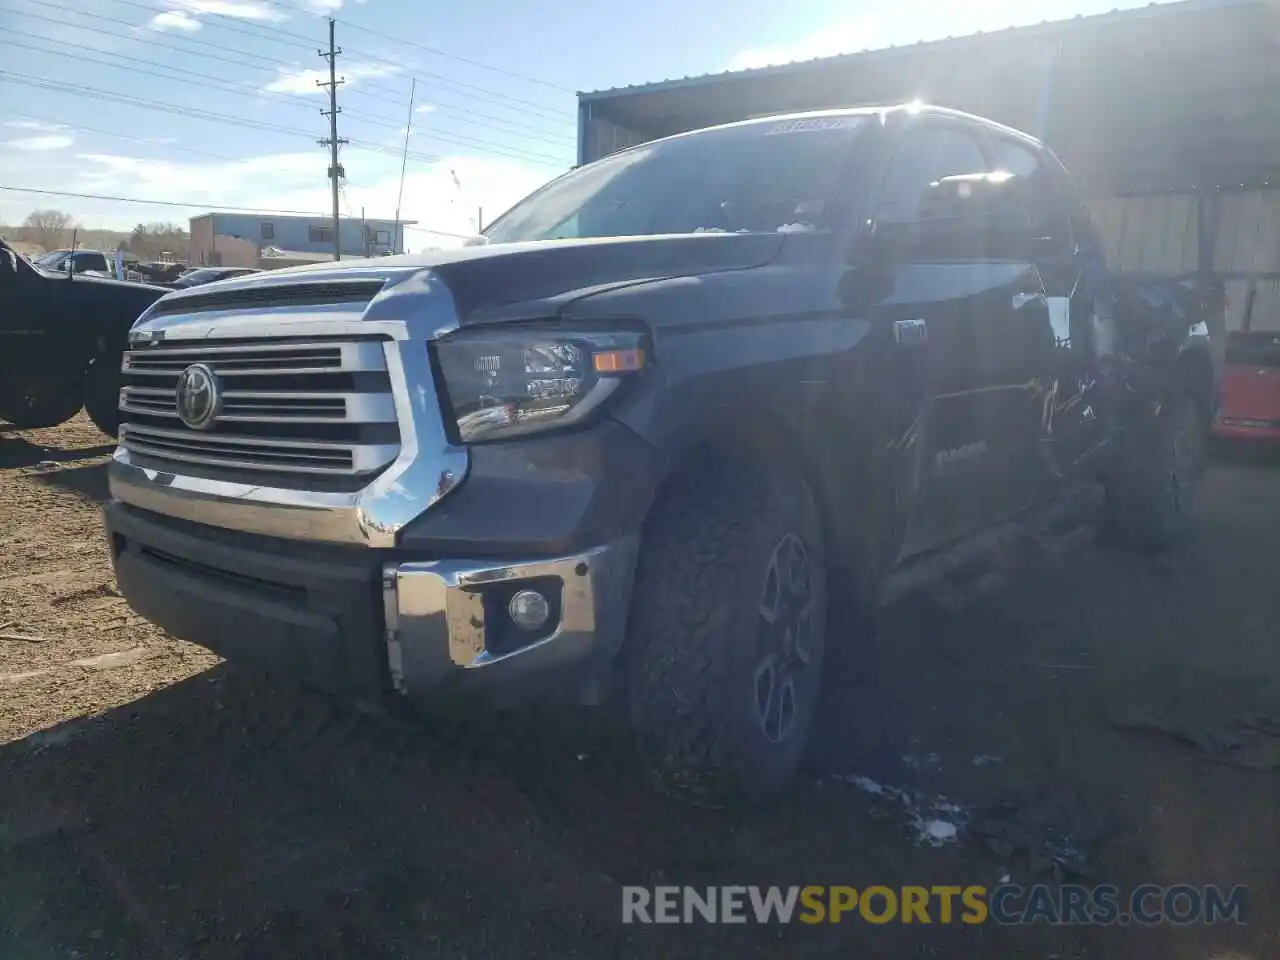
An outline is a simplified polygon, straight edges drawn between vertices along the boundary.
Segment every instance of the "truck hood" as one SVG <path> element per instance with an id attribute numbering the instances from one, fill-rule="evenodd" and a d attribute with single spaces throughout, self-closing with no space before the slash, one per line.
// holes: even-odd
<path id="1" fill-rule="evenodd" d="M 693 234 L 626 238 L 545 241 L 474 246 L 461 249 L 301 266 L 229 280 L 170 294 L 165 302 L 215 288 L 224 291 L 353 279 L 396 279 L 428 269 L 441 278 L 452 294 L 462 323 L 468 324 L 518 318 L 552 317 L 575 299 L 633 283 L 761 266 L 774 260 L 786 238 L 778 234 Z"/>
<path id="2" fill-rule="evenodd" d="M 111 278 L 96 276 L 84 273 L 79 273 L 73 278 L 69 278 L 66 274 L 37 268 L 44 278 L 67 283 L 92 285 L 93 289 L 105 291 L 109 288 L 124 289 L 139 292 L 146 291 L 157 297 L 167 292 L 166 288 L 150 284 L 131 281 L 122 281 Z"/>

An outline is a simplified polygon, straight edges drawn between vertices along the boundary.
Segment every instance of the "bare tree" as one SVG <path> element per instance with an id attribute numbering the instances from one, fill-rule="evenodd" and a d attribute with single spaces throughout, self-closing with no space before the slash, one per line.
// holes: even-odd
<path id="1" fill-rule="evenodd" d="M 128 249 L 136 255 L 153 259 L 157 258 L 166 252 L 181 256 L 186 256 L 189 243 L 189 236 L 185 228 L 179 225 L 170 223 L 137 224 L 132 231 L 128 240 Z"/>
<path id="2" fill-rule="evenodd" d="M 50 209 L 33 211 L 24 222 L 24 227 L 30 241 L 40 244 L 47 252 L 63 247 L 70 239 L 69 233 L 73 225 L 73 218 L 65 212 Z"/>

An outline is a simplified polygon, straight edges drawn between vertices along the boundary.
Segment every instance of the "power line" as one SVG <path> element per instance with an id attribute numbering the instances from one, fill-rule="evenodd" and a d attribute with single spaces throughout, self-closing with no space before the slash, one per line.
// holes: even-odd
<path id="1" fill-rule="evenodd" d="M 107 102 L 123 103 L 140 108 L 205 121 L 215 122 L 284 135 L 314 139 L 313 132 L 271 123 L 145 100 L 116 93 L 50 79 L 0 70 L 0 80 L 26 86 L 66 93 L 70 95 Z M 567 165 L 563 161 L 547 155 L 496 147 L 479 140 L 436 134 L 436 139 L 464 146 L 474 146 L 493 154 L 530 162 L 536 165 L 560 167 Z M 351 138 L 349 143 L 368 151 L 400 157 L 399 151 L 373 141 Z M 411 152 L 410 156 L 423 162 L 435 162 L 441 159 L 440 155 Z"/>
<path id="2" fill-rule="evenodd" d="M 473 66 L 505 76 L 522 80 L 562 92 L 575 93 L 572 89 L 535 77 L 464 56 L 453 54 L 438 48 L 426 45 L 401 37 L 394 37 L 342 18 L 339 22 L 345 27 L 359 31 L 384 40 L 402 44 L 448 59 Z M 275 0 L 261 0 L 266 4 L 286 11 L 292 14 L 303 14 L 318 17 L 323 15 L 314 11 L 291 6 Z M 280 34 L 291 35 L 288 31 L 279 30 Z"/>
<path id="3" fill-rule="evenodd" d="M 167 35 L 163 43 L 157 34 L 148 38 L 147 45 L 176 52 L 188 57 L 199 57 L 232 65 L 278 74 L 273 68 L 291 65 L 254 58 L 228 57 L 225 45 L 178 34 Z M 573 122 L 576 118 L 573 113 L 554 109 L 472 85 L 462 84 L 437 74 L 426 74 L 450 92 L 449 85 L 457 85 L 475 92 L 463 92 L 461 96 L 494 104 L 498 107 L 525 115 L 532 109 L 548 114 L 548 118 L 560 122 Z M 140 25 L 132 21 L 95 13 L 91 27 L 22 10 L 0 7 L 28 19 L 38 20 L 63 28 L 67 27 L 118 39 L 130 39 Z M 381 89 L 389 96 L 400 98 L 404 92 L 388 85 L 365 80 L 365 86 L 372 89 L 359 91 L 360 95 L 374 96 L 373 90 Z M 39 8 L 83 15 L 83 10 L 51 0 L 41 0 Z M 230 25 L 213 23 L 244 35 L 270 40 L 274 38 Z M 403 70 L 408 69 L 402 64 L 367 54 L 367 59 Z M 120 33 L 102 29 L 103 22 L 128 27 L 129 33 Z M 125 0 L 113 1 L 155 13 L 155 8 Z M 309 42 L 303 44 L 288 43 L 292 47 L 303 46 L 310 51 L 314 41 L 291 34 Z M 198 51 L 174 45 L 172 40 L 202 48 Z M 503 121 L 511 125 L 524 126 L 512 121 Z M 204 52 L 205 49 L 219 51 L 215 53 Z M 49 38 L 50 42 L 64 43 Z"/>
<path id="4" fill-rule="evenodd" d="M 211 21 L 211 26 L 249 36 L 268 40 L 297 48 L 313 49 L 314 39 L 306 35 L 263 24 L 255 24 L 256 29 L 241 25 L 228 23 L 223 19 Z M 516 103 L 542 110 L 568 114 L 567 111 L 558 110 L 533 101 L 512 97 L 497 91 L 475 85 L 463 83 L 437 74 L 427 73 L 418 75 L 421 80 L 424 76 L 432 77 L 442 82 L 482 92 Z M 351 49 L 350 53 L 373 61 L 392 65 L 403 71 L 408 71 L 404 64 L 389 58 Z M 138 9 L 154 14 L 157 8 L 134 0 L 111 0 L 111 2 Z M 528 80 L 533 78 L 520 78 Z"/>
<path id="5" fill-rule="evenodd" d="M 415 73 L 399 61 L 354 49 L 350 52 L 372 62 L 390 65 L 405 73 L 424 82 L 429 78 L 440 84 L 459 88 L 465 91 L 472 91 L 467 95 L 505 105 L 510 104 L 519 105 L 510 109 L 521 109 L 524 113 L 531 109 L 547 115 L 553 119 L 561 117 L 576 119 L 576 115 L 570 111 L 551 107 L 532 101 L 494 91 L 484 87 L 455 80 L 439 74 L 424 71 Z"/>
<path id="6" fill-rule="evenodd" d="M 179 71 L 138 58 L 103 50 L 91 46 L 53 38 L 20 30 L 8 30 L 12 33 L 40 40 L 46 43 L 101 55 L 145 65 L 137 67 L 81 56 L 81 60 L 112 68 L 148 75 L 192 86 L 257 97 L 264 92 L 257 84 L 224 79 L 210 74 L 187 70 Z M 469 121 L 471 116 L 487 118 L 494 122 L 514 127 L 521 127 L 536 132 L 522 135 L 525 139 L 536 140 L 555 146 L 567 145 L 572 139 L 566 136 L 548 137 L 541 134 L 541 129 L 473 111 L 463 114 L 453 111 L 446 111 L 451 115 L 458 115 Z M 349 111 L 349 115 L 359 120 L 389 129 L 401 129 L 402 125 L 391 117 L 362 110 Z M 272 95 L 291 104 L 311 109 L 316 105 L 301 95 L 272 91 Z M 58 52 L 11 40 L 10 46 L 58 56 Z M 62 21 L 37 16 L 33 18 L 64 25 Z M 509 132 L 484 124 L 474 124 L 504 133 Z M 475 145 L 484 146 L 490 141 L 472 139 Z M 443 139 L 447 140 L 451 131 L 444 131 Z M 253 64 L 259 69 L 268 69 L 259 64 Z M 72 24 L 77 29 L 90 29 Z M 119 36 L 108 32 L 106 36 Z"/>
<path id="7" fill-rule="evenodd" d="M 213 204 L 197 201 L 170 201 L 25 187 L 0 184 L 0 191 L 74 199 L 95 200 L 174 208 L 207 210 L 213 212 L 222 212 L 288 216 L 301 216 L 317 218 L 327 218 L 328 214 L 311 211 L 234 206 Z M 457 239 L 470 239 L 471 235 L 455 233 L 418 226 L 402 225 L 402 229 L 414 232 L 420 232 Z"/>
<path id="8" fill-rule="evenodd" d="M 201 202 L 168 201 L 44 189 L 6 185 L 0 185 L 0 190 L 19 193 L 25 193 L 66 198 L 96 200 L 177 208 L 205 209 L 218 212 L 227 212 L 322 217 L 327 215 L 313 211 L 288 210 L 220 205 Z"/>
<path id="9" fill-rule="evenodd" d="M 109 131 L 62 119 L 10 110 L 6 108 L 3 112 L 8 115 L 62 127 L 77 132 L 92 133 L 133 143 L 146 143 L 147 141 L 131 135 Z M 238 157 L 206 151 L 175 143 L 162 145 L 167 149 L 234 163 L 245 163 L 244 156 Z"/>
<path id="10" fill-rule="evenodd" d="M 518 72 L 499 67 L 466 57 L 454 54 L 404 38 L 396 38 L 364 26 L 351 23 L 344 19 L 343 25 L 385 40 L 401 43 L 432 54 L 487 70 L 498 74 L 532 83 L 559 91 L 573 94 L 577 92 L 569 88 Z"/>

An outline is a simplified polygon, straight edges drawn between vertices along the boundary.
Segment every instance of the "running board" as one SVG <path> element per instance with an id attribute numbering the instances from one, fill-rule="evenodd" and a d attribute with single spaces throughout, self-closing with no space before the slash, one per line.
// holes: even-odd
<path id="1" fill-rule="evenodd" d="M 879 606 L 889 607 L 923 591 L 928 591 L 949 610 L 959 610 L 1007 585 L 1010 574 L 1020 570 L 1053 568 L 1094 536 L 1093 524 L 1102 509 L 1102 488 L 1092 484 L 1046 506 L 1035 508 L 1020 517 L 952 545 L 911 560 L 888 577 L 880 590 Z"/>

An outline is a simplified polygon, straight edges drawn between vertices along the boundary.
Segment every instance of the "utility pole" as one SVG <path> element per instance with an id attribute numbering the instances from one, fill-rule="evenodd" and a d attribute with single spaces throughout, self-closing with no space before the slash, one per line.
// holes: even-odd
<path id="1" fill-rule="evenodd" d="M 318 51 L 318 55 L 327 60 L 329 67 L 329 82 L 317 81 L 317 86 L 327 88 L 329 96 L 329 111 L 321 111 L 322 116 L 328 116 L 330 123 L 330 137 L 318 142 L 330 148 L 330 158 L 329 177 L 331 182 L 334 253 L 334 261 L 341 260 L 339 191 L 340 181 L 343 171 L 338 162 L 339 145 L 349 142 L 338 137 L 337 126 L 337 116 L 341 112 L 337 104 L 337 86 L 346 81 L 336 77 L 336 57 L 342 53 L 341 49 L 335 47 L 335 18 L 329 18 L 329 51 Z"/>

